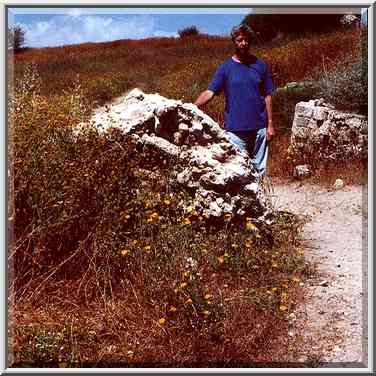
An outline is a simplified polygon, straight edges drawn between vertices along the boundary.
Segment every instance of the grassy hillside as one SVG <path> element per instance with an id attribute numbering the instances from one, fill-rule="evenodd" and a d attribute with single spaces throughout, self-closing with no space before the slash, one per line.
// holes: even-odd
<path id="1" fill-rule="evenodd" d="M 156 38 L 145 40 L 124 40 L 107 43 L 92 43 L 54 48 L 30 49 L 9 59 L 13 68 L 16 90 L 29 63 L 35 63 L 41 79 L 40 93 L 49 103 L 49 109 L 53 112 L 45 120 L 56 122 L 56 117 L 66 118 L 68 107 L 63 112 L 60 104 L 66 102 L 72 91 L 79 89 L 82 114 L 88 116 L 93 108 L 127 92 L 134 87 L 138 87 L 147 92 L 158 92 L 164 96 L 192 103 L 201 91 L 206 89 L 216 68 L 233 52 L 231 41 L 227 38 L 199 36 L 185 39 L 163 38 Z M 348 71 L 347 78 L 342 84 L 342 90 L 333 90 L 332 86 L 338 86 L 336 74 L 336 70 L 346 56 L 352 65 L 358 67 L 362 64 L 362 30 L 347 30 L 326 34 L 291 38 L 254 49 L 253 53 L 262 58 L 270 65 L 276 87 L 282 87 L 288 82 L 308 79 L 317 84 L 316 88 L 292 92 L 280 93 L 274 97 L 273 110 L 275 127 L 280 138 L 272 145 L 269 171 L 271 175 L 282 176 L 292 169 L 292 161 L 289 161 L 286 152 L 296 102 L 322 96 L 322 92 L 331 94 L 330 99 L 340 106 L 343 99 L 348 109 L 355 110 L 351 103 L 351 93 L 360 90 L 363 86 L 347 89 L 360 73 Z M 217 121 L 223 123 L 224 100 L 222 95 L 208 104 L 205 111 Z M 329 170 L 335 169 L 333 176 L 342 177 L 349 172 L 346 166 L 333 166 Z M 355 182 L 362 182 L 363 176 L 358 164 L 352 173 Z M 315 166 L 320 172 L 318 176 L 327 174 L 328 167 Z M 328 83 L 327 76 L 331 71 L 335 72 Z M 347 64 L 339 74 L 343 76 L 343 71 L 349 68 Z"/>
<path id="2" fill-rule="evenodd" d="M 165 96 L 191 102 L 196 98 L 200 91 L 206 89 L 216 68 L 233 52 L 232 43 L 228 38 L 198 37 L 180 39 L 168 38 L 157 38 L 139 41 L 127 40 L 105 43 L 93 43 L 55 48 L 31 49 L 14 57 L 15 81 L 21 78 L 27 64 L 35 62 L 42 80 L 41 94 L 47 97 L 58 95 L 73 86 L 78 76 L 89 103 L 93 105 L 115 97 L 136 86 L 140 86 L 148 92 L 156 91 Z M 326 35 L 307 37 L 252 50 L 253 53 L 267 61 L 271 68 L 276 87 L 284 86 L 287 82 L 303 80 L 316 67 L 324 62 L 329 70 L 349 54 L 360 54 L 360 30 L 335 32 Z M 222 109 L 221 102 L 208 106 L 208 113 L 215 117 Z"/>
<path id="3" fill-rule="evenodd" d="M 103 140 L 94 130 L 75 141 L 70 128 L 87 117 L 94 108 L 136 87 L 191 103 L 207 86 L 215 69 L 232 51 L 231 43 L 225 38 L 198 37 L 182 39 L 154 39 L 26 50 L 8 59 L 15 78 L 10 84 L 9 116 L 10 211 L 10 246 L 9 250 L 11 314 L 11 351 L 14 365 L 75 367 L 82 366 L 243 366 L 293 357 L 295 344 L 287 336 L 288 327 L 287 318 L 303 298 L 302 283 L 313 270 L 306 262 L 299 240 L 300 221 L 287 213 L 280 214 L 274 225 L 256 227 L 250 218 L 239 223 L 226 216 L 215 223 L 193 213 L 183 215 L 179 203 L 189 204 L 192 197 L 169 184 L 169 171 L 174 162 L 138 152 L 131 141 L 115 134 L 112 140 Z M 360 53 L 358 31 L 348 31 L 284 42 L 253 51 L 270 64 L 277 86 L 307 78 L 324 60 L 327 67 L 334 67 L 343 57 Z M 282 138 L 289 126 L 289 115 L 284 111 L 298 96 L 291 93 L 275 99 L 275 122 Z M 282 155 L 284 142 L 278 141 L 279 149 L 272 149 L 272 172 L 282 175 L 289 165 Z M 217 98 L 204 109 L 215 119 L 222 123 L 223 98 Z M 298 93 L 300 98 L 313 93 Z"/>

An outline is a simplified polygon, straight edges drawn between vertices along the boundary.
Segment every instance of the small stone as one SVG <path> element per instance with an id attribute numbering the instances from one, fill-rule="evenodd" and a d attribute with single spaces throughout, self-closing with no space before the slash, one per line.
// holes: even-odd
<path id="1" fill-rule="evenodd" d="M 180 123 L 178 127 L 179 131 L 180 132 L 184 133 L 188 132 L 189 128 L 189 126 L 188 125 L 184 123 Z"/>
<path id="2" fill-rule="evenodd" d="M 310 166 L 306 164 L 307 165 L 299 165 L 294 168 L 293 172 L 293 176 L 298 179 L 302 179 L 311 176 L 311 173 Z"/>
<path id="3" fill-rule="evenodd" d="M 192 126 L 188 130 L 196 135 L 201 134 L 203 131 L 203 125 L 200 123 L 196 121 L 194 121 L 193 123 L 192 121 Z"/>
<path id="4" fill-rule="evenodd" d="M 183 141 L 183 137 L 181 133 L 179 132 L 175 132 L 173 136 L 174 138 L 174 144 L 178 145 L 178 146 L 182 145 Z"/>
<path id="5" fill-rule="evenodd" d="M 342 189 L 344 187 L 344 183 L 342 179 L 336 179 L 335 183 L 333 185 L 334 188 L 337 189 Z"/>

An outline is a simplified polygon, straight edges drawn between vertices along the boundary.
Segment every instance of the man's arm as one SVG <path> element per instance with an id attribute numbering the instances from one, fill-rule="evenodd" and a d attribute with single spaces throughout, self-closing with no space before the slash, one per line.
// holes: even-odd
<path id="1" fill-rule="evenodd" d="M 213 97 L 214 96 L 214 92 L 210 90 L 206 90 L 202 92 L 196 100 L 194 104 L 198 107 L 200 107 L 204 105 L 210 101 Z"/>
<path id="2" fill-rule="evenodd" d="M 267 134 L 267 140 L 270 141 L 274 135 L 275 133 L 273 125 L 272 116 L 272 97 L 271 95 L 267 95 L 265 98 L 267 114 L 268 115 Z"/>

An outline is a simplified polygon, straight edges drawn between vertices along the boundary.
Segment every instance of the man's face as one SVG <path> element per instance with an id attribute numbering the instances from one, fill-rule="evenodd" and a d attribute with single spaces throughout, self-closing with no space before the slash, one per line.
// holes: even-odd
<path id="1" fill-rule="evenodd" d="M 235 37 L 234 42 L 235 48 L 238 54 L 245 55 L 248 53 L 250 45 L 249 42 L 249 40 L 245 34 L 241 33 L 240 33 Z"/>

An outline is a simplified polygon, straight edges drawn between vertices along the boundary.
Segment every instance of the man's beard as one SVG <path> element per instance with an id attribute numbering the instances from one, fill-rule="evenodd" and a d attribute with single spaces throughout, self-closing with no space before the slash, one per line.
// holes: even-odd
<path id="1" fill-rule="evenodd" d="M 237 49 L 236 50 L 236 54 L 240 57 L 245 58 L 249 56 L 249 48 L 239 49 L 241 48 Z"/>

